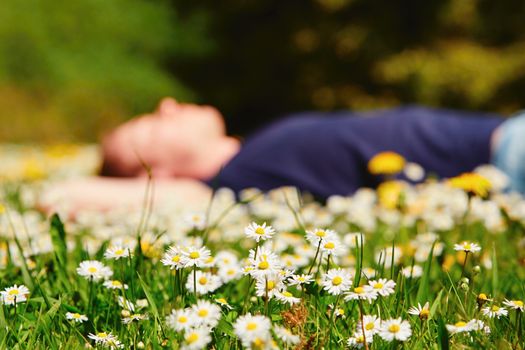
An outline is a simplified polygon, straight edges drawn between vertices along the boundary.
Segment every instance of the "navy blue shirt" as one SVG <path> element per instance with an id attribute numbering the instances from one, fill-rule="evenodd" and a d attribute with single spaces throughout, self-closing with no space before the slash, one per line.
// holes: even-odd
<path id="1" fill-rule="evenodd" d="M 291 184 L 322 199 L 334 194 L 347 195 L 362 187 L 375 187 L 380 179 L 369 174 L 367 170 L 367 163 L 376 154 L 383 151 L 394 151 L 405 157 L 408 161 L 420 164 L 426 171 L 442 177 L 450 177 L 468 171 L 481 164 L 490 163 L 490 140 L 492 132 L 504 119 L 496 115 L 433 109 L 418 107 L 404 107 L 399 108 L 359 113 L 345 111 L 332 113 L 312 112 L 296 114 L 272 124 L 248 138 L 238 154 L 208 183 L 214 188 L 228 187 L 237 192 L 246 188 L 255 187 L 264 191 Z"/>

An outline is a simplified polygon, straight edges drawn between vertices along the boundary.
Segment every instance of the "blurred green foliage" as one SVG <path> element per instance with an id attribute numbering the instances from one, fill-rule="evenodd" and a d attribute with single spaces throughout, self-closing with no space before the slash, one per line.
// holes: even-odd
<path id="1" fill-rule="evenodd" d="M 280 114 L 300 110 L 368 109 L 411 103 L 453 108 L 511 113 L 525 106 L 525 32 L 523 28 L 525 2 L 513 0 L 397 0 L 206 0 L 196 1 L 174 0 L 76 0 L 71 2 L 52 0 L 4 0 L 0 10 L 0 123 L 1 141 L 48 141 L 95 140 L 103 131 L 136 114 L 151 111 L 162 96 L 171 95 L 183 100 L 214 104 L 226 115 L 229 128 L 233 133 L 245 134 Z"/>
<path id="2" fill-rule="evenodd" d="M 165 66 L 170 57 L 178 55 L 193 56 L 205 53 L 210 45 L 200 33 L 202 26 L 199 22 L 178 22 L 174 8 L 164 1 L 122 0 L 83 0 L 67 1 L 45 0 L 4 0 L 0 9 L 0 122 L 5 126 L 0 129 L 0 137 L 3 141 L 36 140 L 43 141 L 94 140 L 102 130 L 115 125 L 128 115 L 152 109 L 160 96 L 173 95 L 191 99 L 195 95 L 167 71 Z"/>

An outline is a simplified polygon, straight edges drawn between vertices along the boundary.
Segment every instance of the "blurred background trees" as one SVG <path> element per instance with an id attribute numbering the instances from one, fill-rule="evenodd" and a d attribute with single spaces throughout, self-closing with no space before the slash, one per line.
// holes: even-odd
<path id="1" fill-rule="evenodd" d="M 423 2 L 414 0 L 229 0 L 218 1 L 76 0 L 71 2 L 47 0 L 4 0 L 0 13 L 0 116 L 2 141 L 94 141 L 103 131 L 136 114 L 150 111 L 162 96 L 171 95 L 185 101 L 213 104 L 223 112 L 232 133 L 244 135 L 284 113 L 301 110 L 367 109 L 414 103 L 453 108 L 511 113 L 525 106 L 525 32 L 523 28 L 525 2 L 520 0 L 428 0 Z"/>

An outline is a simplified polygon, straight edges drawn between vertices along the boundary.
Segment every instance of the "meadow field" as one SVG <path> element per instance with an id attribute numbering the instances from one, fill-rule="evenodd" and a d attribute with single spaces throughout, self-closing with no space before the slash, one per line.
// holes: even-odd
<path id="1" fill-rule="evenodd" d="M 70 216 L 65 202 L 56 213 L 44 212 L 39 204 L 46 187 L 58 178 L 87 175 L 96 171 L 96 150 L 78 146 L 41 148 L 1 147 L 0 242 L 0 349 L 356 349 L 523 349 L 525 281 L 525 201 L 520 194 L 503 192 L 506 178 L 488 165 L 453 179 L 437 179 L 429 176 L 418 186 L 394 179 L 397 172 L 405 172 L 409 178 L 425 178 L 416 164 L 399 163 L 391 154 L 369 164 L 369 170 L 386 180 L 376 189 L 361 189 L 350 196 L 334 196 L 322 203 L 291 188 L 276 189 L 266 194 L 250 188 L 236 196 L 228 188 L 216 191 L 211 201 L 189 208 L 186 198 L 175 198 L 161 206 L 153 206 L 154 178 L 147 183 L 139 210 L 117 210 L 103 213 L 86 211 Z"/>

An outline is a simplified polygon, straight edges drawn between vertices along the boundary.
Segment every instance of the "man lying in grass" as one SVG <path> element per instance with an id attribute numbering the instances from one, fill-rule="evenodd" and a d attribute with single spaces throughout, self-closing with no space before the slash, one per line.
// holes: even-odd
<path id="1" fill-rule="evenodd" d="M 372 158 L 380 152 L 392 151 L 402 156 L 401 169 L 406 164 L 405 172 L 400 172 L 394 177 L 414 182 L 423 178 L 424 171 L 441 178 L 452 177 L 471 170 L 482 164 L 492 163 L 510 177 L 510 189 L 525 193 L 525 161 L 525 143 L 520 135 L 525 135 L 525 117 L 517 117 L 507 120 L 497 115 L 413 107 L 404 107 L 359 113 L 345 111 L 328 113 L 312 112 L 295 114 L 274 123 L 251 135 L 242 143 L 237 139 L 227 135 L 223 117 L 214 107 L 180 103 L 171 98 L 164 98 L 153 113 L 138 117 L 122 125 L 105 137 L 102 144 L 103 163 L 100 177 L 60 185 L 48 194 L 53 198 L 67 198 L 74 208 L 108 209 L 126 203 L 139 202 L 148 168 L 155 179 L 159 197 L 179 196 L 191 202 L 208 198 L 213 188 L 228 187 L 238 193 L 242 189 L 254 187 L 264 191 L 283 186 L 294 186 L 323 200 L 334 194 L 349 195 L 361 187 L 375 187 L 384 179 L 366 166 Z M 379 163 L 397 161 L 391 157 L 383 157 Z"/>

